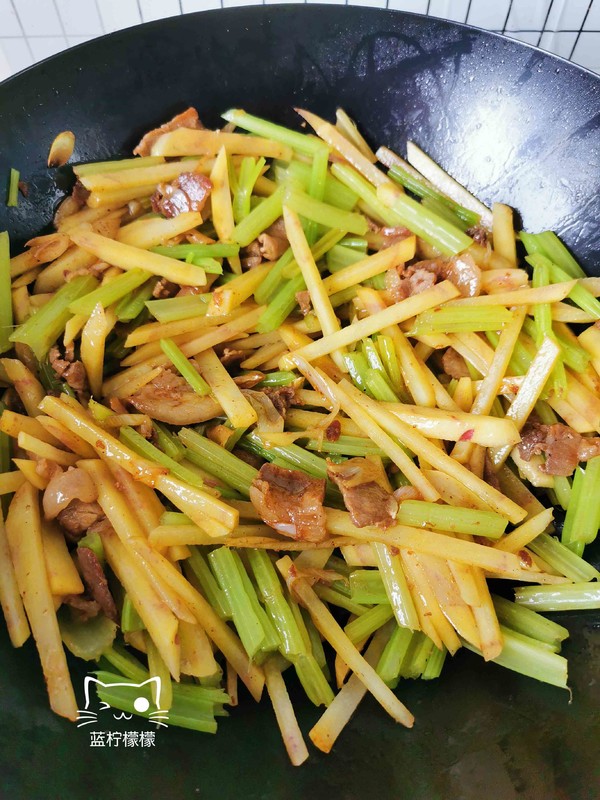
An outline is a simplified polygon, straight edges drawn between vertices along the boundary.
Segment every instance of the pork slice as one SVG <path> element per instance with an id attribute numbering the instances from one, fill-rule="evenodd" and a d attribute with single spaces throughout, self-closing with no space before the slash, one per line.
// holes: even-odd
<path id="1" fill-rule="evenodd" d="M 338 465 L 327 461 L 327 473 L 330 479 L 335 482 L 340 489 L 346 506 L 353 522 L 357 527 L 376 526 L 384 529 L 389 527 L 394 523 L 398 509 L 398 503 L 391 491 L 380 460 L 360 457 L 354 457 Z"/>
<path id="2" fill-rule="evenodd" d="M 115 622 L 118 622 L 118 615 L 116 606 L 108 585 L 107 579 L 101 564 L 95 553 L 91 548 L 85 547 L 77 547 L 77 557 L 83 579 L 93 598 L 107 617 Z"/>
<path id="3" fill-rule="evenodd" d="M 190 107 L 185 111 L 175 116 L 170 120 L 162 125 L 146 133 L 133 151 L 134 155 L 147 156 L 151 155 L 151 150 L 154 143 L 164 134 L 175 130 L 181 128 L 200 129 L 204 128 L 198 116 L 198 113 L 195 108 Z"/>

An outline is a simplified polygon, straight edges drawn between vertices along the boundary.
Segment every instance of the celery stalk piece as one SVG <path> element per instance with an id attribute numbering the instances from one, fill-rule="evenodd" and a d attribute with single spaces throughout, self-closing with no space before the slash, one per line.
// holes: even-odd
<path id="1" fill-rule="evenodd" d="M 395 688 L 398 683 L 401 669 L 408 652 L 415 633 L 411 630 L 407 628 L 398 626 L 394 630 L 388 642 L 385 647 L 377 665 L 377 672 L 385 683 L 391 688 Z"/>
<path id="2" fill-rule="evenodd" d="M 327 466 L 325 460 L 313 454 L 308 452 L 303 448 L 293 444 L 285 446 L 273 446 L 268 448 L 264 447 L 259 435 L 255 431 L 250 431 L 244 438 L 246 442 L 251 443 L 258 451 L 260 455 L 269 460 L 276 456 L 282 457 L 290 463 L 294 465 L 294 468 L 301 470 L 314 477 L 319 478 L 327 478 Z"/>
<path id="3" fill-rule="evenodd" d="M 375 399 L 384 402 L 398 402 L 399 398 L 392 389 L 388 382 L 386 377 L 383 372 L 369 368 L 365 377 L 366 387 Z"/>
<path id="4" fill-rule="evenodd" d="M 600 520 L 600 510 L 595 502 L 586 502 L 586 499 L 598 496 L 589 492 L 598 492 L 600 465 L 600 457 L 596 457 L 587 463 L 585 470 L 580 466 L 576 467 L 573 478 L 570 501 L 566 514 L 561 537 L 562 543 L 580 555 L 583 551 L 583 546 L 592 541 L 596 537 Z"/>
<path id="5" fill-rule="evenodd" d="M 329 155 L 329 151 L 325 148 L 314 154 L 312 164 L 307 196 L 314 201 L 322 203 L 324 199 L 325 185 L 328 173 Z M 304 221 L 304 227 L 306 238 L 311 247 L 316 241 L 321 220 L 317 220 L 306 218 Z M 331 208 L 336 212 L 340 210 L 323 202 L 324 206 Z M 352 213 L 343 211 L 340 213 Z"/>
<path id="6" fill-rule="evenodd" d="M 364 254 L 355 249 L 340 244 L 335 246 L 327 253 L 326 262 L 329 272 L 334 273 L 355 263 L 364 259 Z"/>
<path id="7" fill-rule="evenodd" d="M 210 392 L 210 387 L 206 382 L 190 363 L 188 359 L 172 339 L 160 339 L 160 345 L 163 352 L 195 392 L 201 396 L 207 396 Z"/>
<path id="8" fill-rule="evenodd" d="M 261 653 L 272 653 L 280 649 L 282 643 L 276 626 L 259 601 L 256 590 L 237 551 L 230 549 L 229 551 L 232 556 L 237 568 L 238 572 L 241 577 L 243 587 L 249 599 L 251 607 L 259 620 L 264 632 L 264 639 L 261 649 Z"/>
<path id="9" fill-rule="evenodd" d="M 600 572 L 558 540 L 548 534 L 541 534 L 532 541 L 528 546 L 530 550 L 541 558 L 560 573 L 575 582 L 589 581 L 600 578 Z M 592 527 L 597 523 L 598 511 L 594 507 L 590 516 L 592 520 Z M 595 496 L 584 493 L 584 497 L 591 497 Z M 584 505 L 593 506 L 593 503 L 584 503 Z M 577 533 L 582 533 L 580 528 Z"/>
<path id="10" fill-rule="evenodd" d="M 156 280 L 150 280 L 141 286 L 130 296 L 123 297 L 116 306 L 115 311 L 117 318 L 120 322 L 127 322 L 135 319 L 146 309 L 146 303 L 152 296 L 156 284 Z"/>
<path id="11" fill-rule="evenodd" d="M 134 632 L 144 630 L 145 626 L 134 607 L 128 595 L 125 595 L 121 613 L 121 628 L 122 632 Z"/>
<path id="12" fill-rule="evenodd" d="M 334 695 L 332 690 L 324 674 L 315 657 L 311 654 L 301 654 L 293 660 L 296 673 L 307 696 L 312 703 L 317 706 L 323 705 L 327 706 L 332 702 Z"/>
<path id="13" fill-rule="evenodd" d="M 241 222 L 237 224 L 232 233 L 231 240 L 244 248 L 254 240 L 282 214 L 284 190 L 281 186 L 271 196 L 267 198 L 252 210 Z"/>
<path id="14" fill-rule="evenodd" d="M 232 613 L 230 604 L 224 592 L 219 586 L 204 556 L 199 548 L 195 546 L 190 547 L 191 554 L 185 562 L 195 577 L 203 594 L 221 619 L 227 620 L 232 618 Z"/>
<path id="15" fill-rule="evenodd" d="M 295 373 L 288 371 L 272 371 L 274 372 L 267 373 L 261 382 L 256 385 L 260 388 L 265 387 L 277 387 L 289 385 L 299 377 Z"/>
<path id="16" fill-rule="evenodd" d="M 235 257 L 239 252 L 240 246 L 235 243 L 223 243 L 205 244 L 201 243 L 191 244 L 184 244 L 165 246 L 158 246 L 151 248 L 151 252 L 161 255 L 185 261 L 190 256 L 194 259 L 207 258 L 214 259 Z"/>
<path id="17" fill-rule="evenodd" d="M 386 597 L 386 602 L 381 605 L 377 605 L 365 612 L 365 613 L 346 625 L 344 630 L 349 639 L 356 645 L 361 641 L 371 636 L 377 630 L 394 618 L 394 613 L 389 604 Z"/>
<path id="18" fill-rule="evenodd" d="M 529 255 L 539 253 L 547 258 L 567 273 L 570 277 L 575 278 L 586 277 L 585 273 L 571 254 L 554 232 L 548 231 L 535 234 L 531 234 L 524 232 L 520 232 L 520 238 L 526 249 Z"/>
<path id="19" fill-rule="evenodd" d="M 426 635 L 420 631 L 414 631 L 411 640 L 400 667 L 399 678 L 408 679 L 415 679 L 420 677 L 420 673 L 419 668 L 415 669 L 415 659 L 421 651 L 428 639 Z"/>
<path id="20" fill-rule="evenodd" d="M 96 677 L 99 682 L 96 686 L 99 699 L 107 703 L 113 708 L 132 714 L 144 717 L 150 721 L 159 719 L 156 715 L 152 717 L 152 712 L 155 707 L 154 699 L 152 695 L 152 684 L 140 686 L 119 685 L 124 682 L 119 676 L 112 673 L 100 671 L 96 673 Z M 185 687 L 173 686 L 173 702 L 168 712 L 163 716 L 169 725 L 186 728 L 207 733 L 215 733 L 217 729 L 217 724 L 214 718 L 214 703 L 210 700 L 204 699 L 200 696 L 194 698 L 179 690 L 186 688 L 192 688 L 200 691 L 202 687 Z M 144 697 L 148 702 L 149 706 L 147 711 L 143 712 L 138 711 L 134 702 L 137 697 Z"/>
<path id="21" fill-rule="evenodd" d="M 114 642 L 112 647 L 103 652 L 102 656 L 118 673 L 132 681 L 140 683 L 148 678 L 148 674 L 147 670 L 137 658 L 133 655 L 121 644 Z"/>
<path id="22" fill-rule="evenodd" d="M 388 176 L 414 194 L 421 198 L 430 198 L 444 205 L 450 210 L 469 227 L 476 225 L 480 222 L 480 216 L 475 212 L 460 205 L 450 198 L 437 191 L 434 187 L 427 182 L 421 180 L 415 175 L 399 165 L 393 165 L 388 172 Z"/>
<path id="23" fill-rule="evenodd" d="M 368 608 L 351 600 L 342 593 L 331 587 L 319 584 L 315 584 L 314 590 L 320 599 L 329 604 L 342 608 L 355 615 L 362 616 L 368 609 Z"/>
<path id="24" fill-rule="evenodd" d="M 415 679 L 421 678 L 424 671 L 431 656 L 436 648 L 434 643 L 427 635 L 423 635 L 417 639 L 417 643 L 413 640 L 414 647 L 409 654 L 409 658 L 403 664 L 401 673 L 403 677 Z"/>
<path id="25" fill-rule="evenodd" d="M 506 519 L 496 512 L 460 507 L 453 507 L 420 500 L 406 500 L 401 504 L 397 517 L 397 523 L 417 527 L 421 527 L 441 531 L 449 531 L 464 534 L 483 536 L 492 539 L 499 539 L 503 534 L 508 523 Z"/>
<path id="26" fill-rule="evenodd" d="M 540 647 L 540 643 L 521 634 L 517 634 L 502 625 L 500 627 L 504 644 L 502 652 L 496 658 L 492 659 L 494 663 L 540 681 L 562 688 L 567 688 L 567 661 L 564 657 Z M 463 640 L 463 645 L 474 652 L 480 653 L 474 646 Z M 534 587 L 538 588 L 556 588 L 554 587 Z"/>
<path id="27" fill-rule="evenodd" d="M 323 441 L 317 440 L 309 440 L 305 446 L 307 450 L 353 457 L 358 456 L 376 455 L 381 457 L 385 457 L 384 452 L 376 445 L 371 440 L 364 437 L 357 437 L 342 435 L 334 442 L 330 442 L 325 439 Z"/>
<path id="28" fill-rule="evenodd" d="M 596 298 L 581 284 L 576 284 L 567 297 L 589 314 L 593 315 L 596 319 L 600 319 L 600 301 Z M 571 275 L 544 256 L 538 253 L 532 255 L 525 258 L 527 262 L 534 267 L 539 264 L 546 264 L 548 267 L 551 281 L 556 283 L 568 281 L 572 279 Z"/>
<path id="29" fill-rule="evenodd" d="M 535 324 L 535 340 L 538 347 L 542 344 L 546 336 L 553 337 L 552 316 L 550 304 L 546 303 L 536 303 L 533 307 L 533 312 Z M 548 265 L 544 262 L 535 264 L 533 268 L 532 287 L 537 288 L 547 286 L 550 281 L 550 277 Z"/>
<path id="30" fill-rule="evenodd" d="M 177 462 L 182 461 L 185 457 L 186 452 L 184 447 L 176 435 L 172 433 L 164 423 L 153 421 L 152 425 L 158 446 L 166 455 Z"/>
<path id="31" fill-rule="evenodd" d="M 306 286 L 303 276 L 300 274 L 285 282 L 273 296 L 264 312 L 260 316 L 257 326 L 258 333 L 267 333 L 278 329 L 292 312 L 297 305 L 297 301 L 296 297 L 297 293 L 304 290 Z"/>
<path id="32" fill-rule="evenodd" d="M 254 186 L 266 163 L 264 158 L 255 159 L 252 157 L 245 157 L 242 161 L 239 172 L 239 176 L 232 203 L 234 219 L 236 223 L 241 222 L 250 212 L 250 201 Z"/>
<path id="33" fill-rule="evenodd" d="M 376 344 L 380 354 L 383 365 L 392 387 L 395 392 L 400 395 L 405 391 L 405 386 L 393 339 L 386 335 L 378 335 Z"/>
<path id="34" fill-rule="evenodd" d="M 490 306 L 480 308 L 474 307 L 451 307 L 446 306 L 426 311 L 416 317 L 413 327 L 408 336 L 436 333 L 446 333 L 480 331 L 498 331 L 512 319 L 511 313 L 507 308 Z"/>
<path id="35" fill-rule="evenodd" d="M 369 369 L 368 362 L 364 353 L 358 351 L 345 354 L 344 358 L 347 369 L 354 384 L 362 391 L 367 391 L 367 386 L 366 380 Z"/>
<path id="36" fill-rule="evenodd" d="M 141 456 L 170 470 L 172 474 L 191 485 L 200 488 L 204 485 L 201 477 L 191 470 L 180 464 L 168 456 L 161 450 L 156 447 L 133 428 L 125 426 L 120 429 L 120 440 L 129 447 Z"/>
<path id="37" fill-rule="evenodd" d="M 390 603 L 394 611 L 397 622 L 401 626 L 415 630 L 420 627 L 417 614 L 401 563 L 400 556 L 393 554 L 387 545 L 374 541 L 371 545 L 375 554 L 388 597 Z"/>
<path id="38" fill-rule="evenodd" d="M 343 211 L 311 197 L 303 192 L 288 190 L 284 196 L 284 204 L 302 216 L 308 219 L 330 228 L 342 230 L 362 236 L 367 232 L 368 226 L 365 217 L 359 213 Z"/>
<path id="39" fill-rule="evenodd" d="M 13 328 L 13 319 L 11 285 L 10 266 L 10 249 L 9 236 L 7 232 L 0 232 L 0 354 L 10 350 L 12 346 L 9 338 Z"/>
<path id="40" fill-rule="evenodd" d="M 18 207 L 18 197 L 20 174 L 18 170 L 11 168 L 10 170 L 6 204 L 7 207 Z"/>
<path id="41" fill-rule="evenodd" d="M 326 678 L 329 679 L 329 672 L 325 653 L 321 636 L 310 616 L 307 611 L 301 609 L 302 615 L 310 641 L 310 647 L 317 663 L 323 671 Z"/>
<path id="42" fill-rule="evenodd" d="M 169 511 L 164 511 L 160 517 L 160 525 L 190 525 L 194 524 L 190 518 L 185 514 L 181 512 Z"/>
<path id="43" fill-rule="evenodd" d="M 332 308 L 336 308 L 347 303 L 353 299 L 357 294 L 357 286 L 352 286 L 354 287 L 349 287 L 333 294 L 329 297 L 332 307 Z"/>
<path id="44" fill-rule="evenodd" d="M 189 428 L 184 428 L 179 431 L 178 436 L 186 448 L 186 458 L 202 467 L 207 472 L 248 497 L 250 485 L 256 476 L 258 471 L 222 447 Z"/>
<path id="45" fill-rule="evenodd" d="M 492 595 L 495 610 L 499 621 L 512 630 L 542 642 L 554 645 L 558 645 L 569 637 L 569 631 L 564 627 L 553 621 L 546 618 L 525 606 L 514 603 L 500 596 Z"/>
<path id="46" fill-rule="evenodd" d="M 254 298 L 257 304 L 262 305 L 270 301 L 280 285 L 283 275 L 284 270 L 294 259 L 292 250 L 289 247 L 278 260 L 270 269 L 268 273 L 259 286 L 254 294 Z"/>
<path id="47" fill-rule="evenodd" d="M 389 604 L 389 598 L 382 578 L 378 569 L 358 569 L 351 572 L 349 578 L 349 584 L 351 592 L 351 597 L 356 603 L 371 605 L 376 605 Z"/>
<path id="48" fill-rule="evenodd" d="M 67 322 L 72 317 L 72 313 L 69 309 L 71 303 L 95 289 L 97 285 L 97 280 L 90 275 L 77 277 L 62 286 L 46 304 L 30 317 L 11 334 L 9 340 L 14 343 L 18 342 L 30 346 L 39 361 L 43 360 L 52 346 L 63 332 Z"/>
<path id="49" fill-rule="evenodd" d="M 528 608 L 538 611 L 560 611 L 594 609 L 600 608 L 600 582 L 581 582 L 561 585 L 525 586 L 515 589 L 515 602 Z"/>
<path id="50" fill-rule="evenodd" d="M 69 307 L 69 311 L 74 314 L 89 316 L 99 303 L 104 308 L 128 296 L 151 277 L 151 274 L 141 269 L 134 269 L 125 272 L 110 282 L 100 286 L 88 294 L 72 302 Z"/>
<path id="51" fill-rule="evenodd" d="M 147 309 L 159 322 L 164 323 L 197 317 L 206 315 L 211 295 L 207 294 L 205 295 L 191 295 L 187 296 L 170 298 L 161 300 L 150 300 L 145 303 Z"/>
<path id="52" fill-rule="evenodd" d="M 263 550 L 251 549 L 247 554 L 249 563 L 251 568 L 264 604 L 268 610 L 279 634 L 282 654 L 291 660 L 298 655 L 308 652 L 291 609 L 285 598 L 279 577 L 267 553 Z"/>
<path id="53" fill-rule="evenodd" d="M 448 223 L 465 232 L 471 226 L 462 219 L 450 208 L 441 201 L 434 198 L 426 197 L 420 200 L 423 207 L 436 214 Z"/>
<path id="54" fill-rule="evenodd" d="M 324 149 L 328 149 L 327 145 L 315 137 L 300 133 L 250 114 L 241 109 L 231 109 L 220 115 L 227 121 L 249 132 L 278 142 L 292 148 L 296 152 L 311 156 Z"/>
<path id="55" fill-rule="evenodd" d="M 444 646 L 441 650 L 434 646 L 427 662 L 426 666 L 421 675 L 421 680 L 430 680 L 438 678 L 441 674 L 445 661 L 448 652 Z"/>
<path id="56" fill-rule="evenodd" d="M 322 198 L 327 203 L 343 210 L 348 211 L 353 209 L 358 199 L 357 195 L 346 187 L 331 175 L 327 174 L 325 181 L 324 194 Z M 298 185 L 305 191 L 309 189 L 312 169 L 309 164 L 296 160 L 292 160 L 284 171 L 284 179 Z"/>
<path id="57" fill-rule="evenodd" d="M 256 614 L 246 590 L 237 564 L 232 552 L 226 546 L 214 550 L 209 554 L 208 558 L 212 570 L 231 607 L 233 621 L 239 636 L 250 658 L 254 659 L 262 647 L 265 641 L 265 633 L 260 620 Z"/>

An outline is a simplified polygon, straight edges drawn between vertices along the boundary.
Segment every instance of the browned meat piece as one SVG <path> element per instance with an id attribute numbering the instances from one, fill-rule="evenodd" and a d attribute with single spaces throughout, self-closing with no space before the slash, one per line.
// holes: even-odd
<path id="1" fill-rule="evenodd" d="M 27 198 L 29 194 L 29 186 L 27 182 L 23 181 L 18 181 L 18 189 L 21 194 L 24 198 Z"/>
<path id="2" fill-rule="evenodd" d="M 529 461 L 533 455 L 545 454 L 546 462 L 539 468 L 550 475 L 567 476 L 571 475 L 579 462 L 588 460 L 600 454 L 600 437 L 589 438 L 583 437 L 567 426 L 560 423 L 552 425 L 545 425 L 537 423 L 531 423 L 523 430 L 521 442 L 518 446 L 520 455 L 525 461 Z"/>
<path id="3" fill-rule="evenodd" d="M 288 410 L 296 401 L 296 389 L 293 385 L 289 385 L 275 388 L 266 387 L 263 391 L 269 398 L 281 416 L 285 418 L 285 416 Z"/>
<path id="4" fill-rule="evenodd" d="M 308 290 L 302 290 L 304 291 L 297 292 L 295 296 L 297 302 L 300 307 L 301 312 L 304 317 L 311 312 L 312 308 L 311 299 L 310 294 Z"/>
<path id="5" fill-rule="evenodd" d="M 86 503 L 78 499 L 72 499 L 68 506 L 59 512 L 56 518 L 65 532 L 65 536 L 72 541 L 76 541 L 95 523 L 104 517 L 104 513 L 97 502 Z"/>
<path id="6" fill-rule="evenodd" d="M 442 365 L 444 372 L 452 378 L 457 380 L 463 377 L 470 377 L 470 374 L 466 364 L 463 358 L 454 348 L 450 347 L 444 353 L 442 357 Z"/>
<path id="7" fill-rule="evenodd" d="M 261 256 L 268 261 L 275 261 L 279 259 L 287 249 L 289 245 L 287 238 L 283 238 L 264 232 L 258 236 L 258 240 Z"/>
<path id="8" fill-rule="evenodd" d="M 475 225 L 466 231 L 467 235 L 471 237 L 475 243 L 483 246 L 487 246 L 488 242 L 488 232 L 483 226 Z"/>
<path id="9" fill-rule="evenodd" d="M 150 417 L 146 416 L 142 422 L 137 426 L 139 432 L 145 439 L 149 440 L 153 439 L 155 432 Z"/>
<path id="10" fill-rule="evenodd" d="M 459 290 L 462 296 L 467 297 L 471 297 L 478 296 L 481 291 L 481 271 L 471 256 L 466 252 L 449 260 L 442 272 L 442 276 L 446 279 L 450 280 Z"/>
<path id="11" fill-rule="evenodd" d="M 256 239 L 245 248 L 244 248 L 241 254 L 241 264 L 243 269 L 250 270 L 260 265 L 263 260 L 260 244 Z"/>
<path id="12" fill-rule="evenodd" d="M 98 602 L 84 595 L 66 595 L 62 598 L 64 603 L 74 610 L 75 615 L 80 621 L 85 622 L 97 616 L 100 612 L 100 606 Z"/>
<path id="13" fill-rule="evenodd" d="M 386 249 L 395 244 L 413 235 L 406 227 L 398 227 L 384 226 L 382 227 L 371 219 L 367 217 L 367 221 L 371 232 L 367 234 L 367 238 L 370 244 L 371 248 L 379 250 Z"/>
<path id="14" fill-rule="evenodd" d="M 329 424 L 325 431 L 325 436 L 328 442 L 335 442 L 339 440 L 341 433 L 341 423 L 337 420 L 335 420 Z"/>
<path id="15" fill-rule="evenodd" d="M 257 370 L 235 377 L 233 379 L 240 389 L 252 389 L 264 379 L 265 374 Z"/>
<path id="16" fill-rule="evenodd" d="M 89 474 L 80 468 L 70 468 L 64 473 L 61 468 L 56 467 L 43 494 L 43 508 L 45 518 L 49 520 L 55 519 L 63 510 L 67 509 L 72 501 L 77 501 L 86 504 L 90 504 L 97 500 L 97 490 Z"/>
<path id="17" fill-rule="evenodd" d="M 117 414 L 123 414 L 127 413 L 127 409 L 123 403 L 120 399 L 115 397 L 111 397 L 109 401 L 109 405 L 112 411 L 113 411 Z"/>
<path id="18" fill-rule="evenodd" d="M 165 369 L 159 376 L 139 390 L 126 400 L 141 413 L 147 414 L 153 419 L 175 425 L 183 426 L 201 423 L 222 414 L 222 409 L 216 400 L 209 395 L 201 396 L 196 393 L 184 379 L 169 370 Z"/>
<path id="19" fill-rule="evenodd" d="M 389 484 L 380 460 L 360 457 L 354 457 L 338 465 L 327 460 L 327 473 L 330 479 L 336 483 L 340 489 L 346 506 L 356 527 L 375 526 L 386 529 L 394 523 L 398 509 L 398 503 L 390 489 Z"/>
<path id="20" fill-rule="evenodd" d="M 115 622 L 119 621 L 116 606 L 108 585 L 101 563 L 92 549 L 85 547 L 77 547 L 77 557 L 83 579 L 93 598 L 107 617 Z"/>
<path id="21" fill-rule="evenodd" d="M 185 111 L 177 115 L 170 120 L 159 127 L 147 132 L 133 151 L 134 155 L 146 156 L 151 155 L 151 148 L 158 138 L 164 134 L 180 128 L 201 129 L 204 127 L 199 119 L 196 109 L 190 107 Z"/>
<path id="22" fill-rule="evenodd" d="M 73 187 L 71 196 L 80 208 L 85 205 L 91 193 L 88 189 L 86 189 L 80 181 L 77 179 Z"/>
<path id="23" fill-rule="evenodd" d="M 229 366 L 243 360 L 248 356 L 248 352 L 243 350 L 228 348 L 230 347 L 225 346 L 220 356 L 221 363 L 225 366 Z"/>
<path id="24" fill-rule="evenodd" d="M 420 293 L 434 285 L 439 280 L 449 279 L 459 290 L 463 296 L 474 296 L 479 295 L 481 288 L 481 272 L 469 254 L 463 254 L 450 259 L 432 259 L 418 262 L 408 267 L 397 267 L 386 271 L 386 287 L 396 302 Z"/>
<path id="25" fill-rule="evenodd" d="M 178 293 L 179 289 L 178 285 L 169 281 L 162 277 L 155 285 L 152 292 L 152 298 L 163 299 L 170 298 L 174 296 Z"/>
<path id="26" fill-rule="evenodd" d="M 318 542 L 326 538 L 326 520 L 323 504 L 325 489 L 325 480 L 313 478 L 297 470 L 287 470 L 269 463 L 263 465 L 250 486 L 250 499 L 265 523 L 279 532 L 296 540 Z"/>
<path id="27" fill-rule="evenodd" d="M 156 213 L 160 213 L 167 218 L 171 218 L 186 212 L 201 212 L 209 197 L 212 189 L 212 184 L 208 177 L 198 173 L 184 172 L 177 177 L 171 184 L 160 183 L 151 198 L 152 208 Z"/>
<path id="28" fill-rule="evenodd" d="M 70 362 L 60 357 L 60 352 L 57 346 L 53 346 L 49 353 L 49 361 L 52 368 L 58 377 L 63 380 L 75 391 L 79 394 L 86 392 L 88 389 L 87 376 L 82 361 L 76 361 Z"/>

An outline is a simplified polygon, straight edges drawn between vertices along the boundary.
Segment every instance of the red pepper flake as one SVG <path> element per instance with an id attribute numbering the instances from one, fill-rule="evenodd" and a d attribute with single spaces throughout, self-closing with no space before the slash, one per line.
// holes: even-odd
<path id="1" fill-rule="evenodd" d="M 531 568 L 533 565 L 533 560 L 531 556 L 527 550 L 524 549 L 519 551 L 519 557 L 521 564 L 524 568 Z"/>
<path id="2" fill-rule="evenodd" d="M 470 441 L 472 438 L 474 434 L 474 429 L 468 429 L 461 435 L 459 441 Z"/>
<path id="3" fill-rule="evenodd" d="M 389 548 L 390 552 L 391 555 L 395 556 L 399 555 L 400 552 L 399 548 L 393 545 L 392 544 Z"/>
<path id="4" fill-rule="evenodd" d="M 341 430 L 341 423 L 337 420 L 335 420 L 331 423 L 330 423 L 326 429 L 325 434 L 327 441 L 332 442 L 336 442 L 340 438 Z"/>

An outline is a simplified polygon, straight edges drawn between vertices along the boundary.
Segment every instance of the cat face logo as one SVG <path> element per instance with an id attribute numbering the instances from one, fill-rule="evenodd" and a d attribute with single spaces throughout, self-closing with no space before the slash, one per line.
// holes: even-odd
<path id="1" fill-rule="evenodd" d="M 135 683 L 128 681 L 109 683 L 103 682 L 92 676 L 87 676 L 84 681 L 85 709 L 78 709 L 77 727 L 81 727 L 97 721 L 99 712 L 112 711 L 112 716 L 116 721 L 132 719 L 133 714 L 122 711 L 117 713 L 108 703 L 101 700 L 101 688 L 126 687 L 131 688 L 131 696 L 133 700 L 133 707 L 138 714 L 145 717 L 158 726 L 169 727 L 163 720 L 168 720 L 168 712 L 160 707 L 161 679 L 158 675 L 139 683 Z M 90 687 L 93 683 L 98 690 L 100 704 L 98 712 L 90 708 Z"/>

